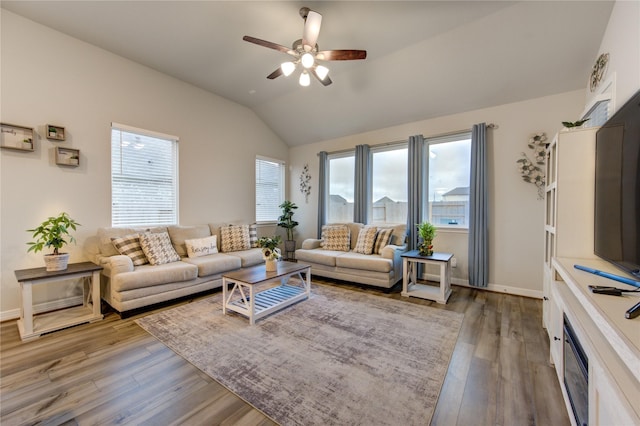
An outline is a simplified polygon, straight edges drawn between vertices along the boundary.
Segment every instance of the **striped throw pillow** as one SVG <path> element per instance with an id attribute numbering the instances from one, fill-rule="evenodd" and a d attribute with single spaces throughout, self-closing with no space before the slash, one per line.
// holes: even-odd
<path id="1" fill-rule="evenodd" d="M 393 231 L 392 227 L 388 229 L 380 229 L 377 234 L 373 252 L 380 255 L 383 248 L 391 243 L 391 240 Z"/>
<path id="2" fill-rule="evenodd" d="M 257 231 L 257 225 L 258 224 L 254 223 L 249 225 L 249 237 L 250 247 L 253 248 L 259 247 L 257 242 L 258 240 Z"/>
<path id="3" fill-rule="evenodd" d="M 134 267 L 148 263 L 148 260 L 143 251 L 140 242 L 139 234 L 132 234 L 116 238 L 111 238 L 112 243 L 120 255 L 125 255 L 132 259 Z"/>
<path id="4" fill-rule="evenodd" d="M 354 252 L 363 254 L 368 255 L 373 253 L 377 232 L 377 228 L 372 226 L 367 226 L 359 231 L 359 233 Z"/>

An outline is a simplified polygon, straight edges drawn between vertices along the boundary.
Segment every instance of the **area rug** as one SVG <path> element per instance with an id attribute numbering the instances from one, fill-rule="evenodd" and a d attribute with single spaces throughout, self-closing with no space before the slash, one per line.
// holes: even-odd
<path id="1" fill-rule="evenodd" d="M 181 356 L 244 400 L 281 425 L 428 425 L 433 414 L 464 315 L 457 313 L 364 293 L 313 284 L 311 298 L 259 320 L 251 327 L 246 318 L 238 314 L 222 315 L 221 294 L 135 320 L 139 325 Z"/>

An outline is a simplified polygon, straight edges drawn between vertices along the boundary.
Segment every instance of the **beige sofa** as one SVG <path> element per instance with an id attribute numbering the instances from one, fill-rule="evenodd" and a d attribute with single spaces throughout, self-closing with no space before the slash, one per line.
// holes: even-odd
<path id="1" fill-rule="evenodd" d="M 388 244 L 381 249 L 379 254 L 363 254 L 354 251 L 360 231 L 365 225 L 358 223 L 344 223 L 342 224 L 330 224 L 326 226 L 345 225 L 349 230 L 350 238 L 349 251 L 329 250 L 322 247 L 323 243 L 322 239 L 306 239 L 295 253 L 297 260 L 311 265 L 312 276 L 320 276 L 363 284 L 385 288 L 391 288 L 402 279 L 402 260 L 401 255 L 406 249 L 406 225 L 386 226 L 381 226 L 377 229 L 393 228 L 392 237 Z"/>
<path id="2" fill-rule="evenodd" d="M 87 239 L 85 250 L 90 260 L 104 268 L 101 275 L 101 287 L 102 299 L 120 313 L 189 295 L 221 287 L 223 273 L 264 263 L 260 248 L 221 253 L 221 237 L 219 225 L 210 224 L 193 226 L 173 226 L 148 229 L 122 228 L 100 228 L 96 235 Z M 172 245 L 180 260 L 164 264 L 145 264 L 135 266 L 131 257 L 119 253 L 113 243 L 111 238 L 118 238 L 141 232 L 168 233 Z M 204 255 L 200 257 L 188 257 L 184 240 L 201 239 L 217 235 L 217 253 Z"/>

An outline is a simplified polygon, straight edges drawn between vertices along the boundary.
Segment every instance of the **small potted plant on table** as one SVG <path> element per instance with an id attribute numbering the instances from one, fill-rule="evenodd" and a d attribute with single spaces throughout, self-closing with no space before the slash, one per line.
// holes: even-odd
<path id="1" fill-rule="evenodd" d="M 280 250 L 278 246 L 281 242 L 281 236 L 275 236 L 273 237 L 262 237 L 258 239 L 258 246 L 262 248 L 263 259 L 265 260 L 266 271 L 277 271 L 277 263 L 276 263 L 281 256 Z"/>
<path id="2" fill-rule="evenodd" d="M 418 245 L 419 254 L 423 256 L 429 256 L 433 255 L 433 240 L 436 235 L 436 226 L 428 222 L 424 222 L 417 225 L 418 232 L 420 237 L 423 241 Z"/>
<path id="3" fill-rule="evenodd" d="M 60 253 L 59 250 L 70 242 L 75 242 L 75 238 L 70 234 L 70 230 L 76 230 L 76 226 L 81 226 L 66 213 L 62 212 L 56 217 L 50 217 L 35 228 L 26 231 L 31 232 L 34 241 L 26 243 L 30 246 L 27 252 L 33 251 L 35 253 L 49 247 L 53 247 L 53 253 L 44 255 L 45 263 L 47 271 L 57 271 L 66 270 L 68 265 L 69 253 Z"/>

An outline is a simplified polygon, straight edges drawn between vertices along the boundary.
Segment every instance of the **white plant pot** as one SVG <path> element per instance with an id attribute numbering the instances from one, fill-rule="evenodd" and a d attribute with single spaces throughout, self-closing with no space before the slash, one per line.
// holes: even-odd
<path id="1" fill-rule="evenodd" d="M 62 271 L 67 269 L 70 253 L 61 253 L 57 255 L 51 254 L 44 256 L 46 271 Z"/>
<path id="2" fill-rule="evenodd" d="M 277 271 L 277 260 L 267 260 L 265 261 L 266 271 L 271 272 Z"/>

